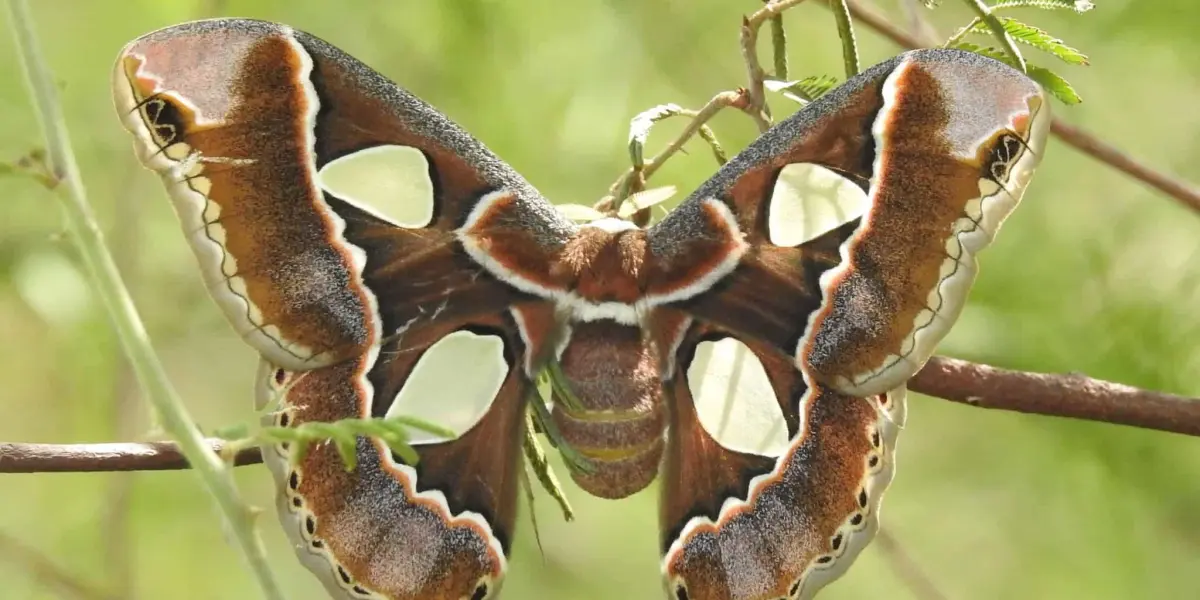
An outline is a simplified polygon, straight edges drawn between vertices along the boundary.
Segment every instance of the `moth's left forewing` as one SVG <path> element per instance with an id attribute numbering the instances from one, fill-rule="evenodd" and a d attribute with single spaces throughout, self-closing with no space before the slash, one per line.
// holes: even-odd
<path id="1" fill-rule="evenodd" d="M 181 24 L 148 34 L 130 43 L 117 58 L 112 90 L 123 123 L 134 135 L 139 157 L 165 182 L 211 294 L 244 340 L 273 362 L 291 369 L 318 368 L 357 355 L 400 329 L 424 323 L 432 313 L 465 317 L 502 311 L 519 293 L 554 294 L 546 265 L 575 230 L 524 179 L 438 111 L 347 54 L 310 35 L 279 24 L 243 19 L 218 19 Z"/>
<path id="2" fill-rule="evenodd" d="M 134 136 L 134 146 L 143 163 L 158 173 L 166 185 L 209 292 L 242 338 L 271 361 L 293 369 L 320 368 L 361 352 L 378 341 L 380 325 L 371 294 L 360 279 L 365 260 L 362 251 L 342 235 L 344 221 L 325 200 L 312 151 L 320 99 L 312 89 L 312 58 L 286 27 L 260 22 L 232 20 L 189 23 L 147 34 L 125 46 L 116 61 L 112 82 L 114 99 L 123 124 Z"/>

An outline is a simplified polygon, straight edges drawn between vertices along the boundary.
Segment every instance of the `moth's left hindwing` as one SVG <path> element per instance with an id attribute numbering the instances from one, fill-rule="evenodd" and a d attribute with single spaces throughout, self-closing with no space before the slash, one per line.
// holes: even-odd
<path id="1" fill-rule="evenodd" d="M 986 246 L 1019 200 L 1041 156 L 1049 125 L 1049 99 L 1030 78 L 992 59 L 959 50 L 912 51 L 865 71 L 771 129 L 731 161 L 646 235 L 660 270 L 692 274 L 666 293 L 670 308 L 693 317 L 695 325 L 665 346 L 675 359 L 667 375 L 672 417 L 663 474 L 663 568 L 669 592 L 678 600 L 767 600 L 808 597 L 842 573 L 875 532 L 879 499 L 891 479 L 895 435 L 904 420 L 904 383 L 922 367 L 958 316 L 976 272 L 976 254 Z M 778 405 L 787 432 L 768 451 L 729 447 L 698 408 L 713 405 L 715 396 L 736 411 L 761 395 Z"/>
<path id="2" fill-rule="evenodd" d="M 287 425 L 420 411 L 422 402 L 449 408 L 451 423 L 434 421 L 463 435 L 453 440 L 423 439 L 418 466 L 403 465 L 382 443 L 359 439 L 356 469 L 347 473 L 333 448 L 321 443 L 297 467 L 288 466 L 286 444 L 265 453 L 280 486 L 281 517 L 303 560 L 338 598 L 482 599 L 493 595 L 504 572 L 515 515 L 519 449 L 531 373 L 554 324 L 543 267 L 575 231 L 528 183 L 441 114 L 351 57 L 311 36 L 277 24 L 235 19 L 192 22 L 151 33 L 130 43 L 118 58 L 113 80 L 116 105 L 141 157 L 165 182 L 210 292 L 236 330 L 265 360 L 258 384 L 260 401 L 281 401 L 275 422 Z M 365 204 L 351 165 L 365 161 L 392 174 L 391 203 Z"/>
<path id="3" fill-rule="evenodd" d="M 264 449 L 264 459 L 279 483 L 277 508 L 285 529 L 303 563 L 320 578 L 334 598 L 448 599 L 492 597 L 505 576 L 516 516 L 520 450 L 527 398 L 532 390 L 520 358 L 523 347 L 511 317 L 504 313 L 492 321 L 478 320 L 468 329 L 428 328 L 347 361 L 315 370 L 292 373 L 263 361 L 258 374 L 257 399 L 260 408 L 277 401 L 282 409 L 266 419 L 270 424 L 290 427 L 354 417 L 409 414 L 413 402 L 460 404 L 463 411 L 480 401 L 491 401 L 487 409 L 457 430 L 461 435 L 448 443 L 426 439 L 417 447 L 421 460 L 416 466 L 402 463 L 380 439 L 358 437 L 355 469 L 350 472 L 332 444 L 316 444 L 298 465 L 291 465 L 288 443 Z"/>

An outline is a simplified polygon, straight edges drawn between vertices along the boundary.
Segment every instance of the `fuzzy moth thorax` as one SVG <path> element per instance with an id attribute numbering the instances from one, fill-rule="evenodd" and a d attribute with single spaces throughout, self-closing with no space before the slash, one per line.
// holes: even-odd
<path id="1" fill-rule="evenodd" d="M 646 233 L 630 222 L 613 218 L 608 218 L 593 222 L 581 228 L 578 234 L 567 245 L 552 268 L 552 274 L 569 281 L 576 294 L 586 300 L 593 302 L 616 302 L 630 304 L 638 300 L 642 293 L 643 266 L 647 259 Z"/>

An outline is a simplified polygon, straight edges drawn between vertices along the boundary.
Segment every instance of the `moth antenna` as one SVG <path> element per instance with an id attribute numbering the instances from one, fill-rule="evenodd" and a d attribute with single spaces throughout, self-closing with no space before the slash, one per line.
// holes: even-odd
<path id="1" fill-rule="evenodd" d="M 140 101 L 136 103 L 128 110 L 127 114 L 132 114 L 132 113 L 140 110 L 149 103 L 156 100 L 160 100 L 161 93 L 156 93 L 146 97 Z"/>
<path id="2" fill-rule="evenodd" d="M 1028 141 L 1022 138 L 1021 136 L 1014 133 L 1013 136 L 1017 141 L 1025 150 L 1029 152 L 1035 156 L 1040 156 L 1037 152 L 1033 147 L 1029 145 Z"/>

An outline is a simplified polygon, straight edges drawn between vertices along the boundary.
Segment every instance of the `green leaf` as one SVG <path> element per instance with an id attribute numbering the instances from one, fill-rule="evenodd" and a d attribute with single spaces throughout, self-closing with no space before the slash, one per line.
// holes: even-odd
<path id="1" fill-rule="evenodd" d="M 558 449 L 563 460 L 572 471 L 579 473 L 590 474 L 596 472 L 596 466 L 591 460 L 569 444 L 562 435 L 555 422 L 544 398 L 538 398 L 536 393 L 529 404 L 529 418 L 538 430 L 544 434 L 553 447 Z M 557 392 L 552 392 L 552 398 L 563 399 Z M 543 373 L 549 374 L 549 370 L 544 368 Z M 551 374 L 551 381 L 555 377 Z"/>
<path id="2" fill-rule="evenodd" d="M 558 212 L 568 219 L 576 222 L 585 223 L 605 218 L 604 213 L 585 205 L 568 203 L 555 205 Z"/>
<path id="3" fill-rule="evenodd" d="M 1026 7 L 1037 8 L 1046 10 L 1067 9 L 1081 14 L 1091 10 L 1096 7 L 1093 3 L 1087 0 L 1006 0 L 1008 1 L 999 2 L 991 6 L 992 11 Z"/>
<path id="4" fill-rule="evenodd" d="M 562 373 L 560 364 L 555 360 L 550 360 L 544 368 L 545 373 L 548 375 L 555 401 L 562 404 L 567 408 L 576 412 L 582 411 L 582 403 L 574 394 L 570 388 L 566 376 Z"/>
<path id="5" fill-rule="evenodd" d="M 302 463 L 308 454 L 310 449 L 310 442 L 302 440 L 301 441 L 293 442 L 291 451 L 288 455 L 288 459 L 289 465 L 295 467 Z"/>
<path id="6" fill-rule="evenodd" d="M 357 462 L 356 441 L 354 437 L 349 437 L 339 436 L 332 439 L 344 465 L 346 471 L 352 471 L 356 468 Z"/>
<path id="7" fill-rule="evenodd" d="M 249 424 L 243 423 L 220 427 L 214 430 L 210 435 L 217 438 L 225 440 L 237 440 L 251 436 L 251 430 Z"/>
<path id="8" fill-rule="evenodd" d="M 1082 99 L 1075 90 L 1065 79 L 1046 68 L 1034 66 L 1029 66 L 1028 73 L 1029 77 L 1038 82 L 1047 91 L 1065 104 L 1071 105 L 1081 103 Z"/>
<path id="9" fill-rule="evenodd" d="M 574 513 L 564 491 L 547 459 L 546 454 L 538 440 L 535 431 L 535 413 L 531 411 L 526 411 L 526 425 L 523 446 L 527 464 L 533 472 L 545 491 L 558 503 L 566 521 L 574 521 Z M 528 498 L 533 501 L 532 490 L 530 486 Z M 541 399 L 534 398 L 533 402 L 541 402 Z M 534 512 L 530 510 L 531 518 Z"/>
<path id="10" fill-rule="evenodd" d="M 968 42 L 957 42 L 952 47 L 969 51 L 991 58 L 1015 67 L 1011 56 L 1007 53 L 997 48 L 989 46 L 982 46 Z"/>
<path id="11" fill-rule="evenodd" d="M 1088 65 L 1088 57 L 1075 48 L 1067 45 L 1060 39 L 1054 37 L 1042 29 L 1026 24 L 1011 18 L 999 18 L 1005 31 L 1015 40 L 1039 49 L 1051 54 L 1069 64 Z M 971 29 L 971 33 L 991 35 L 991 31 L 985 24 L 981 23 L 976 25 Z"/>
<path id="12" fill-rule="evenodd" d="M 636 212 L 659 204 L 669 199 L 675 195 L 677 191 L 676 186 L 662 186 L 641 191 L 630 195 L 621 205 L 618 211 L 618 216 L 626 219 L 633 216 Z"/>
<path id="13" fill-rule="evenodd" d="M 393 429 L 401 437 L 406 439 L 407 435 L 405 427 L 417 429 L 436 436 L 446 438 L 454 438 L 458 435 L 454 431 L 422 419 L 405 415 L 399 415 L 377 420 L 386 428 Z M 368 420 L 368 427 L 370 424 L 370 420 Z M 372 432 L 368 428 L 367 432 Z"/>
<path id="14" fill-rule="evenodd" d="M 704 141 L 708 143 L 718 164 L 723 165 L 728 161 L 728 157 L 712 129 L 705 125 L 699 128 L 698 134 Z"/>
<path id="15" fill-rule="evenodd" d="M 770 91 L 780 93 L 784 96 L 803 105 L 813 101 L 831 90 L 838 82 L 837 78 L 827 75 L 809 76 L 795 81 L 784 81 L 768 79 L 764 81 L 764 87 Z"/>
<path id="16" fill-rule="evenodd" d="M 381 435 L 380 439 L 384 441 L 394 453 L 398 456 L 407 464 L 414 465 L 419 461 L 419 456 L 413 446 L 409 444 L 409 438 L 407 434 L 398 424 L 396 429 L 386 435 Z"/>
<path id="17" fill-rule="evenodd" d="M 685 109 L 675 104 L 666 104 L 653 107 L 635 116 L 630 122 L 629 143 L 629 150 L 632 164 L 639 169 L 644 165 L 644 146 L 653 124 L 666 118 L 687 113 Z"/>

